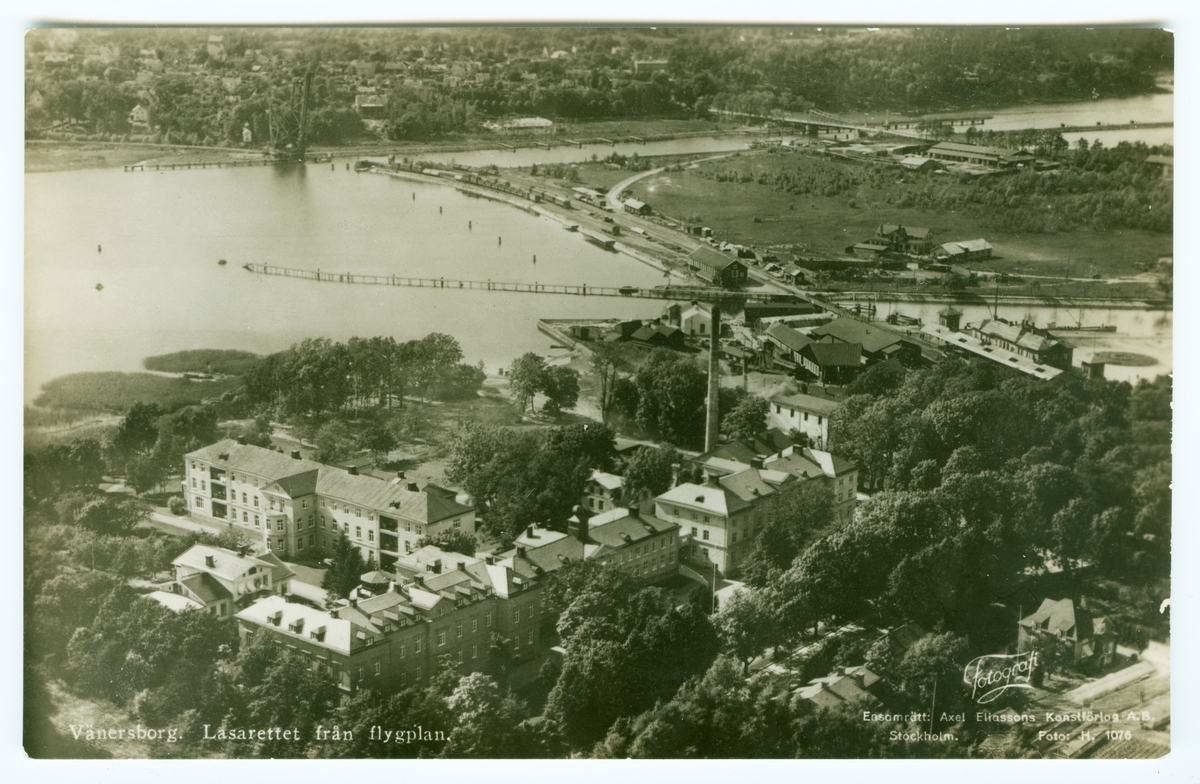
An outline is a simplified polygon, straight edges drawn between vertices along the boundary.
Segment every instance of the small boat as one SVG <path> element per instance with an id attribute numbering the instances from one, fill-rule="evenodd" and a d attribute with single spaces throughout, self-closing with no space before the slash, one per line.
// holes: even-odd
<path id="1" fill-rule="evenodd" d="M 219 265 L 223 266 L 227 264 L 227 261 L 224 259 L 220 259 L 218 262 Z"/>
<path id="2" fill-rule="evenodd" d="M 97 283 L 95 287 L 96 291 L 102 291 L 104 287 L 101 283 Z"/>

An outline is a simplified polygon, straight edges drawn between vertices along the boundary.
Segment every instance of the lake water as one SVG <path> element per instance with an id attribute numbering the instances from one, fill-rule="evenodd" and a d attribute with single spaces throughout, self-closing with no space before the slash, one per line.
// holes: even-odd
<path id="1" fill-rule="evenodd" d="M 659 285 L 664 274 L 623 255 L 601 250 L 550 220 L 529 215 L 509 206 L 468 197 L 448 187 L 418 184 L 314 164 L 302 169 L 263 167 L 158 173 L 94 170 L 26 175 L 26 329 L 25 400 L 32 400 L 46 381 L 66 373 L 89 370 L 138 370 L 145 356 L 195 348 L 233 348 L 265 353 L 281 350 L 304 338 L 390 335 L 405 341 L 439 330 L 457 337 L 469 362 L 483 360 L 491 372 L 527 351 L 551 352 L 551 341 L 536 330 L 537 317 L 656 317 L 662 306 L 648 301 L 337 285 L 253 275 L 240 267 L 251 260 L 301 268 L 415 276 L 602 285 Z"/>
<path id="2" fill-rule="evenodd" d="M 1132 122 L 1157 123 L 1174 121 L 1174 93 L 1156 94 L 1115 99 L 1101 99 L 1085 102 L 1028 105 L 985 111 L 993 117 L 979 127 L 996 130 L 1016 130 L 1030 128 L 1052 128 L 1058 126 L 1126 125 Z M 1173 144 L 1173 127 L 1161 128 L 1129 129 L 1065 133 L 1063 137 L 1073 144 L 1082 136 L 1092 141 L 1099 139 L 1107 146 L 1114 146 L 1121 141 L 1142 141 L 1149 145 Z"/>

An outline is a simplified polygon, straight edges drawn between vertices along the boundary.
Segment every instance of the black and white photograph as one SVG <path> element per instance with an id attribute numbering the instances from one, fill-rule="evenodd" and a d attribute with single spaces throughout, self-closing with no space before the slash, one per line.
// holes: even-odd
<path id="1" fill-rule="evenodd" d="M 82 24 L 29 20 L 23 45 L 23 390 L 22 747 L 31 760 L 113 761 L 241 759 L 362 760 L 1159 760 L 1171 753 L 1172 396 L 1175 31 L 1165 21 L 1085 26 L 726 24 Z"/>

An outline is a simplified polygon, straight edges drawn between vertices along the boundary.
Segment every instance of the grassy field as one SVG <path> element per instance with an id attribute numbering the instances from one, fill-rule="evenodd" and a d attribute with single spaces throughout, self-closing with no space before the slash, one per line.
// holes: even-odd
<path id="1" fill-rule="evenodd" d="M 190 372 L 199 373 L 217 373 L 227 375 L 244 375 L 256 366 L 261 360 L 261 356 L 248 352 L 233 350 L 198 349 L 148 357 L 142 363 L 146 369 L 154 371 L 180 373 Z"/>
<path id="2" fill-rule="evenodd" d="M 963 213 L 904 208 L 888 203 L 888 193 L 866 188 L 834 196 L 792 195 L 755 182 L 718 182 L 686 169 L 642 180 L 633 187 L 634 197 L 648 202 L 656 211 L 681 219 L 693 219 L 712 228 L 719 239 L 761 247 L 794 246 L 802 255 L 843 256 L 846 247 L 872 236 L 880 223 L 933 228 L 939 241 L 984 237 L 994 246 L 996 258 L 978 267 L 1016 274 L 1061 277 L 1070 270 L 1071 277 L 1083 277 L 1093 268 L 1102 277 L 1135 276 L 1159 257 L 1172 255 L 1172 235 L 1130 230 L 1104 232 L 1085 230 L 1052 234 L 1018 234 L 990 231 L 980 218 Z M 723 168 L 744 167 L 751 173 L 775 163 L 775 157 L 747 155 L 710 165 Z M 896 183 L 897 193 L 906 186 Z"/>
<path id="3" fill-rule="evenodd" d="M 144 373 L 102 372 L 85 372 L 59 377 L 44 385 L 42 393 L 34 402 L 35 406 L 45 409 L 63 409 L 89 411 L 124 411 L 135 401 L 157 404 L 166 411 L 173 411 L 184 406 L 200 403 L 205 398 L 218 397 L 225 392 L 240 388 L 241 378 L 228 378 L 215 381 L 193 381 Z"/>

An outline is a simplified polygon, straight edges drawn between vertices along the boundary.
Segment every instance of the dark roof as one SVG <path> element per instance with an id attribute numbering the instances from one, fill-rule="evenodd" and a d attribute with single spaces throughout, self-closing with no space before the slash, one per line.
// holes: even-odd
<path id="1" fill-rule="evenodd" d="M 706 246 L 701 246 L 689 254 L 689 258 L 694 264 L 713 271 L 722 271 L 733 264 L 738 263 L 736 259 Z"/>
<path id="2" fill-rule="evenodd" d="M 1090 612 L 1081 608 L 1077 609 L 1070 598 L 1055 600 L 1047 598 L 1043 600 L 1042 604 L 1037 611 L 1021 620 L 1021 625 L 1027 628 L 1045 631 L 1077 641 L 1087 640 L 1095 636 L 1097 626 L 1102 634 L 1104 626 L 1104 618 L 1094 618 Z"/>
<path id="3" fill-rule="evenodd" d="M 185 457 L 200 459 L 227 470 L 234 471 L 242 471 L 275 480 L 322 467 L 320 463 L 302 459 L 294 459 L 285 454 L 261 447 L 239 443 L 233 439 L 226 439 L 190 453 Z"/>
<path id="4" fill-rule="evenodd" d="M 216 578 L 205 572 L 198 572 L 179 579 L 180 584 L 186 587 L 198 600 L 207 605 L 226 599 L 231 599 L 232 595 Z"/>
<path id="5" fill-rule="evenodd" d="M 275 483 L 288 497 L 295 498 L 313 494 L 317 488 L 320 469 L 311 469 L 295 475 L 279 478 Z"/>
<path id="6" fill-rule="evenodd" d="M 842 317 L 816 328 L 810 333 L 814 336 L 827 337 L 846 343 L 857 343 L 862 345 L 864 351 L 872 354 L 901 341 L 902 337 L 894 332 L 848 317 Z"/>
<path id="7" fill-rule="evenodd" d="M 793 351 L 799 351 L 806 346 L 816 342 L 807 336 L 781 323 L 774 323 L 766 331 L 767 336 L 781 343 Z"/>
<path id="8" fill-rule="evenodd" d="M 808 345 L 804 350 L 821 367 L 847 366 L 856 367 L 861 365 L 862 345 L 857 343 L 828 343 L 820 342 Z"/>
<path id="9" fill-rule="evenodd" d="M 629 509 L 617 509 L 597 516 L 602 522 L 595 524 L 589 524 L 588 536 L 591 541 L 612 548 L 620 548 L 628 544 L 652 537 L 673 528 L 679 528 L 678 524 L 661 520 L 652 514 L 639 510 L 637 517 L 630 514 Z"/>
<path id="10" fill-rule="evenodd" d="M 270 551 L 255 557 L 259 560 L 267 563 L 271 565 L 272 582 L 275 586 L 285 580 L 295 576 L 295 572 L 292 570 Z"/>

